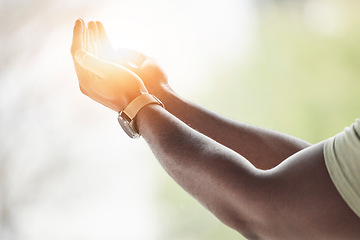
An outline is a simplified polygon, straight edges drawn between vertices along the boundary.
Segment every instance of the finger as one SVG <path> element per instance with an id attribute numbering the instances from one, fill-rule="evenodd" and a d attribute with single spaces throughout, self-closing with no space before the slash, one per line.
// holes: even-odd
<path id="1" fill-rule="evenodd" d="M 75 25 L 73 31 L 73 36 L 71 48 L 71 53 L 73 57 L 75 53 L 75 52 L 80 49 L 81 49 L 82 45 L 82 23 L 80 19 L 78 19 L 77 21 L 76 19 Z"/>
<path id="2" fill-rule="evenodd" d="M 92 21 L 88 23 L 88 27 L 90 31 L 91 29 L 92 33 L 93 31 L 94 37 L 95 42 L 99 37 L 97 25 L 95 22 Z"/>
<path id="3" fill-rule="evenodd" d="M 91 37 L 93 41 L 93 47 L 96 54 L 94 55 L 101 57 L 103 56 L 102 51 L 100 45 L 100 41 L 98 29 L 97 24 L 95 22 L 91 21 L 88 25 L 89 29 L 90 30 L 92 35 Z"/>
<path id="4" fill-rule="evenodd" d="M 102 23 L 100 21 L 96 21 L 97 28 L 98 30 L 99 36 L 104 43 L 109 43 L 110 45 L 110 42 L 104 27 Z"/>
<path id="5" fill-rule="evenodd" d="M 81 79 L 86 78 L 87 74 L 85 70 L 75 61 L 74 56 L 77 50 L 82 49 L 83 47 L 83 32 L 84 26 L 83 21 L 82 19 L 78 19 L 75 23 L 74 29 L 73 32 L 73 37 L 71 49 L 71 53 L 74 61 L 74 67 L 79 80 L 80 81 Z"/>
<path id="6" fill-rule="evenodd" d="M 87 26 L 85 22 L 84 24 L 83 33 L 84 46 L 84 50 L 90 52 L 91 52 L 91 50 L 89 42 L 89 31 Z"/>
<path id="7" fill-rule="evenodd" d="M 85 49 L 86 47 L 86 43 L 85 34 L 84 34 L 86 30 L 86 25 L 84 20 L 82 18 L 81 20 L 80 18 L 82 27 L 81 30 L 82 30 L 81 33 L 82 45 L 81 49 Z"/>
<path id="8" fill-rule="evenodd" d="M 98 56 L 97 47 L 95 41 L 95 35 L 97 30 L 96 29 L 96 24 L 92 21 L 88 23 L 89 37 L 89 44 L 91 48 L 92 51 L 90 52 L 96 56 Z"/>
<path id="9" fill-rule="evenodd" d="M 84 32 L 86 27 L 85 23 L 83 19 L 79 18 L 78 20 L 80 21 L 80 26 L 78 34 L 79 34 L 79 39 L 81 39 L 81 47 L 79 48 L 84 49 L 85 47 L 85 43 Z M 76 52 L 75 50 L 74 54 Z"/>
<path id="10" fill-rule="evenodd" d="M 108 37 L 104 27 L 102 23 L 98 21 L 96 23 L 98 32 L 99 42 L 99 47 L 104 55 L 109 55 L 111 54 L 113 49 L 112 50 L 112 45 Z M 110 56 L 105 56 L 108 57 Z"/>

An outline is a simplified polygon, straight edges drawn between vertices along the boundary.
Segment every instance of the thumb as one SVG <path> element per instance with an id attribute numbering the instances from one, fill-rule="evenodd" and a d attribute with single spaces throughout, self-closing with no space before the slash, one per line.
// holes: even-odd
<path id="1" fill-rule="evenodd" d="M 77 63 L 85 69 L 96 74 L 101 77 L 105 77 L 112 66 L 111 63 L 105 61 L 101 59 L 86 51 L 79 49 L 81 50 L 77 50 L 74 57 Z"/>

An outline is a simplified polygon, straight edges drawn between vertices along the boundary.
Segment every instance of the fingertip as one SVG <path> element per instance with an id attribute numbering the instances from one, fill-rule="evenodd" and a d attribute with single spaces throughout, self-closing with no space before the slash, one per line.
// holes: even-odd
<path id="1" fill-rule="evenodd" d="M 91 27 L 93 27 L 94 23 L 95 25 L 94 21 L 90 21 L 89 23 L 88 21 L 88 25 L 89 29 Z"/>
<path id="2" fill-rule="evenodd" d="M 97 29 L 98 27 L 99 32 L 101 32 L 105 34 L 105 30 L 104 26 L 100 21 L 96 21 Z"/>
<path id="3" fill-rule="evenodd" d="M 82 23 L 80 19 L 78 19 L 75 21 L 75 25 L 73 31 L 73 36 L 71 50 L 71 52 L 74 56 L 74 51 L 81 48 L 82 44 L 82 37 L 83 27 Z"/>
<path id="4" fill-rule="evenodd" d="M 82 25 L 81 19 L 77 19 L 75 22 L 74 27 L 74 29 L 79 29 Z"/>
<path id="5" fill-rule="evenodd" d="M 86 28 L 86 24 L 84 20 L 81 18 L 79 18 L 79 19 L 81 23 L 82 28 L 85 29 Z"/>
<path id="6" fill-rule="evenodd" d="M 103 25 L 100 21 L 96 21 L 96 24 L 99 28 L 99 26 L 103 27 Z"/>
<path id="7" fill-rule="evenodd" d="M 101 39 L 107 43 L 108 44 L 109 44 L 109 40 L 104 26 L 100 21 L 97 21 L 96 24 L 97 24 L 97 28 L 100 39 Z"/>

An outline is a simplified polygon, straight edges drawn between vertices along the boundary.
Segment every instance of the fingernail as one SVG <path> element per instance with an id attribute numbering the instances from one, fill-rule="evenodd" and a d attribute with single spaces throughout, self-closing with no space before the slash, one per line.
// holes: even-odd
<path id="1" fill-rule="evenodd" d="M 81 23 L 81 20 L 79 19 L 77 19 L 75 23 L 75 27 L 76 26 Z"/>

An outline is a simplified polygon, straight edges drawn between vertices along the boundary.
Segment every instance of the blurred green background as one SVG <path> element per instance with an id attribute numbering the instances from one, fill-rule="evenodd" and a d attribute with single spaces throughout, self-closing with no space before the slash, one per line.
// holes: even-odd
<path id="1" fill-rule="evenodd" d="M 192 97 L 194 100 L 217 112 L 233 119 L 280 131 L 306 140 L 313 144 L 324 140 L 343 130 L 345 126 L 350 126 L 359 115 L 360 96 L 358 93 L 360 89 L 360 22 L 358 17 L 359 3 L 351 1 L 307 1 L 304 6 L 298 2 L 287 1 L 268 5 L 265 9 L 260 9 L 257 28 L 258 37 L 246 60 L 242 58 L 237 61 L 215 63 L 211 88 L 205 89 L 201 98 Z M 166 183 L 163 192 L 163 198 L 172 205 L 166 215 L 170 212 L 177 221 L 181 223 L 180 228 L 170 222 L 166 229 L 173 229 L 163 239 L 170 239 L 174 236 L 181 235 L 180 239 L 241 239 L 237 233 L 219 224 L 210 217 L 210 213 L 198 207 L 196 201 L 178 189 L 175 183 Z M 319 8 L 315 10 L 310 7 Z"/>
<path id="2" fill-rule="evenodd" d="M 230 118 L 287 133 L 314 143 L 324 140 L 341 131 L 358 117 L 360 80 L 360 20 L 358 16 L 360 3 L 349 0 L 279 0 L 167 1 L 163 0 L 109 1 L 81 0 L 75 1 L 7 0 L 0 3 L 0 117 L 0 240 L 85 239 L 197 240 L 242 239 L 238 233 L 225 226 L 176 184 L 159 165 L 144 141 L 130 141 L 116 122 L 116 114 L 80 94 L 69 53 L 73 23 L 79 16 L 88 20 L 101 20 L 108 28 L 109 36 L 117 46 L 135 48 L 156 58 L 168 74 L 172 86 L 182 96 Z"/>
<path id="3" fill-rule="evenodd" d="M 316 143 L 333 135 L 352 123 L 357 116 L 360 97 L 357 93 L 360 88 L 359 74 L 360 70 L 359 23 L 354 9 L 358 9 L 358 4 L 354 3 L 330 1 L 333 7 L 322 11 L 329 11 L 328 16 L 321 16 L 321 12 L 308 13 L 312 9 L 294 9 L 287 5 L 281 5 L 270 10 L 260 18 L 258 30 L 259 34 L 254 51 L 248 56 L 245 65 L 240 65 L 234 62 L 216 77 L 222 81 L 215 81 L 214 91 L 216 95 L 216 101 L 211 103 L 216 109 L 233 118 L 281 131 L 307 140 L 312 143 Z M 315 4 L 325 4 L 324 8 L 329 1 L 319 1 Z M 234 102 L 235 108 L 225 102 Z M 222 108 L 229 105 L 230 109 Z"/>

